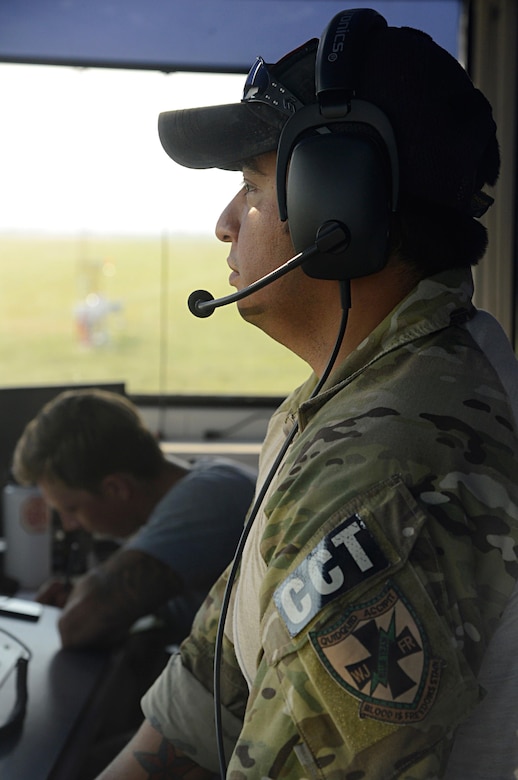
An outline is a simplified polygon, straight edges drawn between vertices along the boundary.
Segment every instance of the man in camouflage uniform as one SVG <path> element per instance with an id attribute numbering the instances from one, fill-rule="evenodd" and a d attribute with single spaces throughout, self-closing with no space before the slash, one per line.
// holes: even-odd
<path id="1" fill-rule="evenodd" d="M 483 346 L 488 327 L 495 330 L 490 352 L 509 348 L 491 317 L 475 311 L 470 267 L 485 252 L 485 231 L 475 219 L 489 202 L 481 187 L 496 180 L 499 161 L 491 108 L 456 62 L 424 35 L 412 30 L 382 27 L 371 33 L 362 51 L 357 96 L 381 107 L 390 119 L 398 145 L 401 191 L 383 270 L 351 281 L 351 312 L 332 372 L 326 377 L 326 365 L 340 317 L 338 281 L 309 278 L 300 268 L 239 303 L 240 314 L 307 360 L 314 373 L 273 415 L 262 453 L 258 503 L 232 590 L 224 594 L 229 571 L 217 582 L 195 620 L 191 634 L 142 702 L 146 719 L 137 736 L 101 776 L 105 780 L 163 777 L 209 778 L 224 770 L 229 780 L 272 778 L 344 780 L 443 777 L 456 730 L 485 695 L 477 680 L 480 665 L 518 575 L 517 422 L 510 395 L 517 373 L 513 356 L 498 365 Z M 242 168 L 245 185 L 218 220 L 217 236 L 230 244 L 231 283 L 242 289 L 295 253 L 276 209 L 276 148 L 286 116 L 261 102 L 260 88 L 252 103 L 163 114 L 160 124 L 162 142 L 172 158 L 191 167 Z M 303 104 L 314 102 L 315 45 L 311 42 L 271 67 L 272 76 Z M 230 592 L 218 674 L 223 755 L 218 755 L 214 722 L 213 668 L 218 620 Z M 299 427 L 270 483 L 268 475 L 295 419 Z"/>

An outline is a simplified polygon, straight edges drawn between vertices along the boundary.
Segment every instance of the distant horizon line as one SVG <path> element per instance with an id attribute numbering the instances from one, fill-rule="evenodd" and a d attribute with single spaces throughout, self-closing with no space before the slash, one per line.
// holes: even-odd
<path id="1" fill-rule="evenodd" d="M 99 236 L 117 238 L 139 237 L 144 238 L 150 238 L 177 237 L 193 239 L 199 238 L 215 240 L 214 232 L 208 231 L 195 231 L 171 229 L 143 230 L 111 230 L 91 228 L 76 229 L 26 228 L 0 228 L 0 238 L 13 237 L 46 237 L 81 238 Z"/>

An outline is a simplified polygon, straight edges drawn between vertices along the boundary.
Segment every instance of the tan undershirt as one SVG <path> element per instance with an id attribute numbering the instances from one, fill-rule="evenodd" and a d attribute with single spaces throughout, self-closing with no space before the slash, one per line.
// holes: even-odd
<path id="1" fill-rule="evenodd" d="M 234 588 L 229 606 L 229 613 L 225 626 L 225 632 L 234 645 L 237 659 L 244 676 L 250 688 L 257 671 L 257 661 L 261 646 L 259 603 L 258 595 L 266 570 L 266 565 L 260 553 L 260 545 L 266 519 L 263 509 L 277 482 L 277 474 L 268 489 L 244 547 L 239 578 Z M 284 414 L 278 414 L 278 418 L 272 417 L 266 441 L 262 449 L 256 495 L 258 495 L 281 447 L 292 426 L 291 422 L 286 423 Z"/>

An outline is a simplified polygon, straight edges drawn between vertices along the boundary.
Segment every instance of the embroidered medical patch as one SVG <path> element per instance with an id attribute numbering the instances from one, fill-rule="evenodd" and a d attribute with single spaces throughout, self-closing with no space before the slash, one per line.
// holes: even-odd
<path id="1" fill-rule="evenodd" d="M 361 702 L 359 710 L 360 716 L 396 724 L 409 724 L 423 720 L 432 706 L 439 687 L 442 665 L 440 660 L 432 658 L 425 633 L 410 604 L 394 585 L 388 585 L 376 599 L 348 608 L 342 620 L 330 629 L 310 633 L 311 642 L 324 666 L 338 683 Z"/>
<path id="2" fill-rule="evenodd" d="M 279 585 L 274 594 L 274 601 L 280 614 L 286 625 L 291 636 L 296 636 L 326 604 L 362 582 L 388 567 L 389 563 L 376 541 L 361 518 L 356 514 L 344 521 L 323 538 L 289 576 Z"/>

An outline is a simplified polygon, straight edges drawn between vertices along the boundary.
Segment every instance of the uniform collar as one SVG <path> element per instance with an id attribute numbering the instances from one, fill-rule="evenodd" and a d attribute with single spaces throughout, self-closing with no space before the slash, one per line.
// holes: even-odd
<path id="1" fill-rule="evenodd" d="M 322 390 L 315 398 L 307 400 L 315 386 L 316 379 L 314 374 L 287 399 L 290 416 L 296 416 L 298 409 L 300 429 L 332 397 L 356 376 L 384 355 L 418 339 L 456 324 L 468 321 L 476 311 L 472 303 L 473 283 L 471 268 L 456 268 L 421 280 L 418 284 L 341 364 L 334 369 Z"/>

